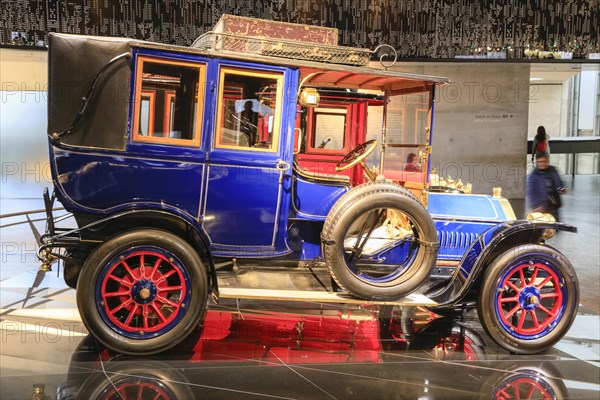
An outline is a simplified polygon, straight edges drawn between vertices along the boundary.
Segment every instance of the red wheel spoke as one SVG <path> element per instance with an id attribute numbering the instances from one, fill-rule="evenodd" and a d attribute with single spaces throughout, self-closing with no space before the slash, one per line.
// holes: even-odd
<path id="1" fill-rule="evenodd" d="M 143 252 L 140 256 L 140 267 L 139 265 L 140 273 L 140 279 L 144 279 L 146 278 L 145 273 L 144 257 L 144 253 Z"/>
<path id="2" fill-rule="evenodd" d="M 540 298 L 554 298 L 559 296 L 559 294 L 555 292 L 551 293 L 542 293 L 540 294 Z"/>
<path id="3" fill-rule="evenodd" d="M 535 330 L 536 328 L 537 330 L 540 326 L 540 324 L 539 322 L 536 314 L 535 313 L 535 309 L 529 311 L 531 314 Z"/>
<path id="4" fill-rule="evenodd" d="M 111 279 L 119 283 L 123 286 L 128 287 L 126 288 L 131 288 L 133 284 L 132 282 L 129 282 L 123 279 L 113 275 L 108 276 L 108 279 Z"/>
<path id="5" fill-rule="evenodd" d="M 549 310 L 545 307 L 539 303 L 538 308 L 546 313 L 551 316 L 554 316 L 554 314 Z"/>
<path id="6" fill-rule="evenodd" d="M 175 273 L 176 273 L 176 270 L 172 269 L 172 270 L 163 275 L 162 277 L 155 281 L 156 286 L 157 285 L 163 282 L 169 277 Z"/>
<path id="7" fill-rule="evenodd" d="M 125 326 L 129 326 L 131 321 L 137 310 L 139 306 L 138 304 L 134 304 L 134 306 L 131 311 L 124 324 Z"/>
<path id="8" fill-rule="evenodd" d="M 143 400 L 143 390 L 144 386 L 140 384 L 138 386 L 137 395 L 137 399 L 139 400 Z"/>
<path id="9" fill-rule="evenodd" d="M 513 296 L 515 297 L 502 298 L 501 301 L 503 303 L 514 302 L 518 301 L 518 296 Z"/>
<path id="10" fill-rule="evenodd" d="M 532 275 L 529 281 L 529 285 L 533 285 L 534 284 L 537 277 L 538 271 L 539 271 L 539 267 L 536 266 Z"/>
<path id="11" fill-rule="evenodd" d="M 520 400 L 519 382 L 513 382 L 511 385 L 515 394 L 515 399 Z"/>
<path id="12" fill-rule="evenodd" d="M 182 290 L 183 286 L 179 285 L 178 286 L 174 286 L 158 287 L 158 292 L 165 291 Z"/>
<path id="13" fill-rule="evenodd" d="M 149 276 L 148 277 L 149 279 L 153 279 L 152 278 L 158 269 L 162 261 L 162 259 L 160 258 L 158 258 L 154 265 L 152 270 Z"/>
<path id="14" fill-rule="evenodd" d="M 133 302 L 133 301 L 131 298 L 126 301 L 122 303 L 118 306 L 110 311 L 111 314 L 114 315 L 119 311 L 122 309 L 129 307 Z"/>
<path id="15" fill-rule="evenodd" d="M 104 297 L 113 297 L 126 296 L 130 296 L 130 291 L 128 290 L 124 291 L 110 292 L 104 294 Z"/>
<path id="16" fill-rule="evenodd" d="M 125 260 L 122 260 L 121 263 L 131 277 L 135 280 L 137 280 L 137 277 L 134 275 L 132 270 Z"/>
<path id="17" fill-rule="evenodd" d="M 166 317 L 163 314 L 159 307 L 157 307 L 153 304 L 151 304 L 151 306 L 155 311 L 157 315 L 161 321 L 161 322 L 165 322 L 166 321 Z"/>
<path id="18" fill-rule="evenodd" d="M 525 398 L 529 400 L 532 399 L 532 397 L 536 388 L 534 385 L 531 385 L 531 387 L 529 391 L 526 396 L 528 396 Z"/>
<path id="19" fill-rule="evenodd" d="M 143 306 L 142 304 L 143 321 L 143 325 L 146 330 L 148 327 L 148 306 L 149 305 L 145 304 Z"/>
<path id="20" fill-rule="evenodd" d="M 520 268 L 519 271 L 520 283 L 521 283 L 520 287 L 523 288 L 527 285 L 525 277 L 524 278 L 523 268 Z"/>
<path id="21" fill-rule="evenodd" d="M 153 400 L 157 400 L 162 396 L 160 395 L 162 394 L 158 393 L 151 399 Z"/>
<path id="22" fill-rule="evenodd" d="M 507 287 L 508 286 L 518 293 L 522 290 L 521 289 L 513 284 L 512 282 L 508 281 L 506 283 Z"/>
<path id="23" fill-rule="evenodd" d="M 172 306 L 176 308 L 180 307 L 179 306 L 179 305 L 164 297 L 157 294 L 156 299 L 164 304 L 167 304 Z"/>
<path id="24" fill-rule="evenodd" d="M 552 276 L 550 275 L 544 279 L 540 284 L 536 286 L 537 289 L 541 289 L 547 283 L 552 279 Z"/>
<path id="25" fill-rule="evenodd" d="M 522 310 L 521 314 L 519 318 L 517 327 L 519 330 L 523 329 L 523 325 L 526 317 L 527 312 L 526 310 Z"/>
<path id="26" fill-rule="evenodd" d="M 519 304 L 518 304 L 505 315 L 506 319 L 510 318 L 513 314 L 521 308 Z"/>

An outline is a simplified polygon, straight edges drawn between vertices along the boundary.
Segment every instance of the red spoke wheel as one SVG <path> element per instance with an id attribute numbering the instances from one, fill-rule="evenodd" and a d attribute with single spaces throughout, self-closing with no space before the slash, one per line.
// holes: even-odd
<path id="1" fill-rule="evenodd" d="M 493 261 L 486 271 L 479 296 L 478 307 L 479 317 L 486 332 L 501 346 L 516 353 L 529 354 L 543 351 L 552 346 L 566 334 L 576 315 L 579 293 L 577 280 L 574 269 L 566 258 L 558 251 L 548 246 L 532 244 L 518 246 L 503 253 Z"/>
<path id="2" fill-rule="evenodd" d="M 139 361 L 141 360 L 112 360 L 104 363 L 103 370 L 91 374 L 80 386 L 76 396 L 78 399 L 131 400 L 149 399 L 154 400 L 189 399 L 198 398 L 192 391 L 191 386 L 187 384 L 188 380 L 181 370 L 166 362 L 151 360 Z M 78 371 L 79 376 L 82 371 Z"/>
<path id="3" fill-rule="evenodd" d="M 539 362 L 535 365 L 527 366 L 521 360 L 518 365 L 510 365 L 504 368 L 504 362 L 500 361 L 496 370 L 505 370 L 500 374 L 492 373 L 482 386 L 482 391 L 479 398 L 486 399 L 509 400 L 518 400 L 561 399 L 568 398 L 568 392 L 557 365 L 550 362 Z"/>
<path id="4" fill-rule="evenodd" d="M 183 340 L 198 322 L 206 305 L 208 287 L 206 271 L 195 250 L 184 240 L 170 233 L 156 230 L 140 230 L 126 233 L 110 240 L 102 245 L 92 253 L 86 262 L 79 278 L 77 289 L 78 306 L 86 327 L 98 340 L 111 349 L 128 354 L 150 354 L 166 350 Z"/>
<path id="5" fill-rule="evenodd" d="M 99 287 L 97 291 L 97 302 L 100 306 L 100 312 L 103 318 L 113 329 L 126 336 L 136 338 L 148 335 L 157 336 L 169 330 L 172 325 L 177 323 L 185 313 L 191 294 L 190 276 L 187 270 L 174 255 L 156 247 L 137 247 L 117 256 L 103 272 L 100 276 Z"/>
<path id="6" fill-rule="evenodd" d="M 533 399 L 546 399 L 550 400 L 555 398 L 550 388 L 545 385 L 546 382 L 537 380 L 533 377 L 527 375 L 523 376 L 519 376 L 507 382 L 505 382 L 503 387 L 498 388 L 495 394 L 495 399 L 503 400 L 514 399 L 532 400 Z"/>
<path id="7" fill-rule="evenodd" d="M 159 381 L 137 377 L 127 377 L 129 378 L 120 379 L 112 386 L 108 387 L 105 393 L 103 393 L 99 399 L 111 400 L 112 399 L 125 400 L 130 399 L 134 400 L 141 399 L 166 400 L 175 398 L 173 394 Z"/>

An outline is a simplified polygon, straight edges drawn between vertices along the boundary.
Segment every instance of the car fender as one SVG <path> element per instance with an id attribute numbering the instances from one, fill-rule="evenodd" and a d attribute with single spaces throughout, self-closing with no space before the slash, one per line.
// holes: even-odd
<path id="1" fill-rule="evenodd" d="M 218 291 L 217 282 L 216 270 L 213 258 L 210 249 L 210 242 L 207 236 L 196 219 L 189 215 L 181 212 L 178 208 L 163 204 L 158 208 L 152 208 L 147 206 L 143 208 L 133 205 L 128 205 L 127 209 L 113 214 L 95 221 L 81 228 L 80 231 L 90 230 L 96 227 L 100 229 L 107 224 L 112 225 L 109 229 L 114 230 L 117 228 L 115 233 L 121 233 L 125 230 L 129 229 L 148 228 L 155 228 L 162 229 L 181 236 L 191 244 L 201 256 L 205 256 L 208 260 L 207 268 L 213 290 Z"/>
<path id="2" fill-rule="evenodd" d="M 500 254 L 516 245 L 531 243 L 544 243 L 543 235 L 545 230 L 559 230 L 576 233 L 578 228 L 568 224 L 552 222 L 535 222 L 523 220 L 518 220 L 500 224 L 489 229 L 480 236 L 468 249 L 462 259 L 457 270 L 452 279 L 452 283 L 459 279 L 461 285 L 447 284 L 447 290 L 455 291 L 448 296 L 442 296 L 449 299 L 440 303 L 439 307 L 452 306 L 464 301 L 468 295 L 477 289 L 476 283 L 480 281 L 488 265 Z"/>

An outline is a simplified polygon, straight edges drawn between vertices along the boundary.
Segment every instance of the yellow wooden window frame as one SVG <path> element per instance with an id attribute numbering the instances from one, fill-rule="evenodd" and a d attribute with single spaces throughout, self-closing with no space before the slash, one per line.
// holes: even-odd
<path id="1" fill-rule="evenodd" d="M 278 152 L 279 147 L 280 125 L 283 97 L 283 81 L 284 77 L 282 72 L 268 72 L 228 67 L 223 67 L 220 69 L 219 80 L 218 105 L 215 134 L 215 147 L 218 148 L 247 151 L 264 152 L 268 152 L 273 153 Z M 221 134 L 223 114 L 224 107 L 222 107 L 224 94 L 225 82 L 225 78 L 228 74 L 233 75 L 271 79 L 276 80 L 276 101 L 274 111 L 273 134 L 271 142 L 271 148 L 250 147 L 230 145 L 221 143 L 222 136 Z"/>
<path id="2" fill-rule="evenodd" d="M 172 145 L 200 147 L 202 124 L 204 100 L 204 91 L 206 79 L 206 65 L 197 63 L 168 60 L 147 56 L 138 56 L 137 60 L 135 89 L 133 131 L 132 137 L 133 141 Z M 142 92 L 147 92 L 142 90 L 143 68 L 146 62 L 151 63 L 169 65 L 183 66 L 197 69 L 199 74 L 198 83 L 197 103 L 195 131 L 192 139 L 184 139 L 164 137 L 145 136 L 138 134 L 139 124 L 139 118 Z"/>

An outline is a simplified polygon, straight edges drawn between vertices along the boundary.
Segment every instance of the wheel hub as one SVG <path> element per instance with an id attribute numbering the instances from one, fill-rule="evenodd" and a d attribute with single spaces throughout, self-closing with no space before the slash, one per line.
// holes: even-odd
<path id="1" fill-rule="evenodd" d="M 540 303 L 540 291 L 534 286 L 528 286 L 523 288 L 519 296 L 519 300 L 521 307 L 527 310 L 532 310 L 536 308 Z"/>
<path id="2" fill-rule="evenodd" d="M 154 283 L 148 280 L 138 280 L 133 286 L 131 290 L 132 296 L 135 301 L 140 304 L 146 304 L 154 300 L 157 292 L 157 289 Z"/>
<path id="3" fill-rule="evenodd" d="M 139 294 L 141 298 L 145 300 L 149 298 L 151 293 L 149 289 L 145 287 L 144 288 L 140 290 Z"/>

